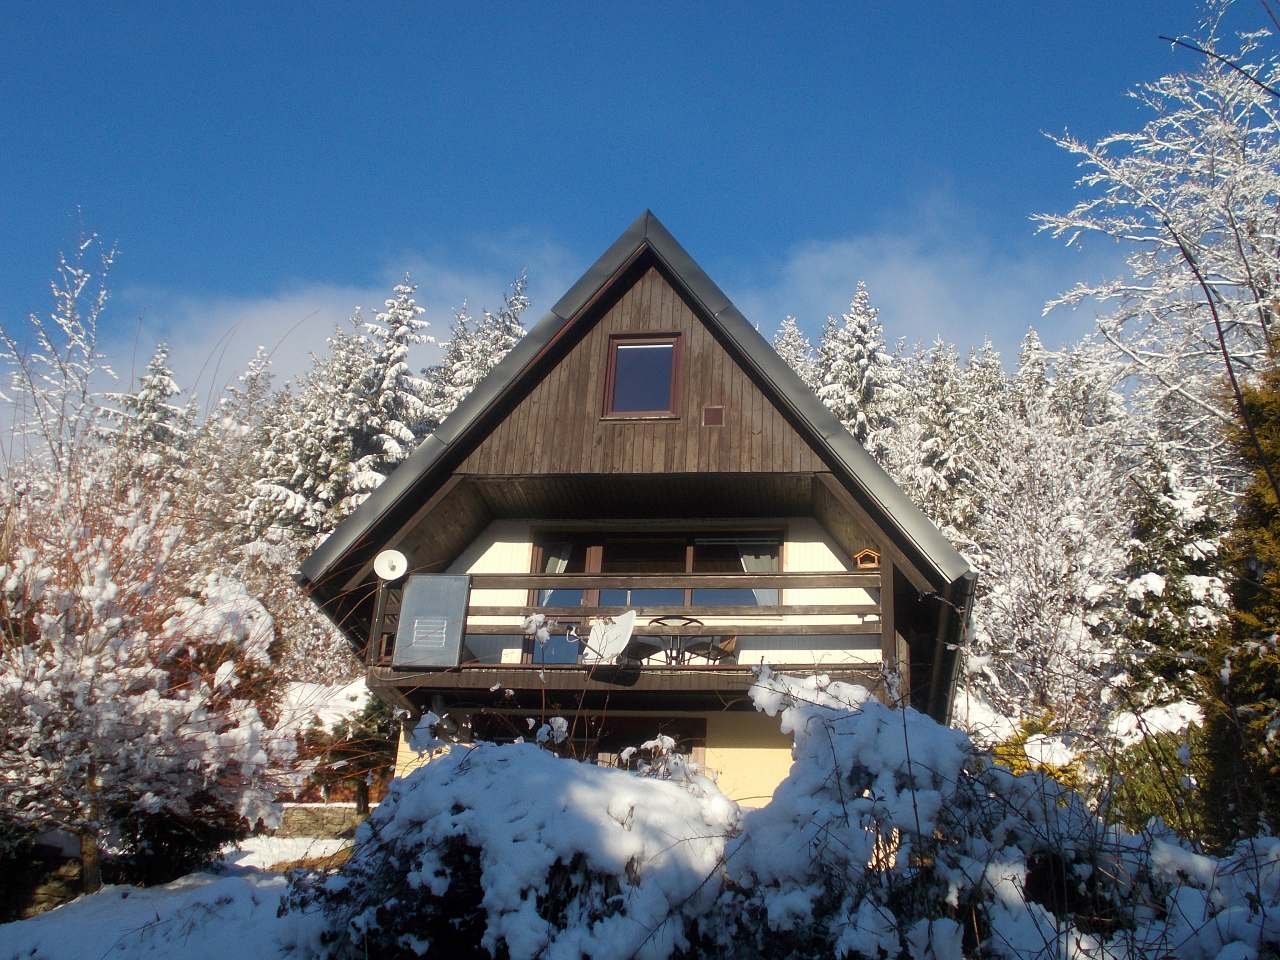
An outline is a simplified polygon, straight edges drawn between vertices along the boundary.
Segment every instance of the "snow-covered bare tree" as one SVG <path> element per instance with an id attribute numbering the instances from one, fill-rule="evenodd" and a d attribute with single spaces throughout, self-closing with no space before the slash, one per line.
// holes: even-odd
<path id="1" fill-rule="evenodd" d="M 23 397 L 73 397 L 88 383 L 90 401 L 73 407 L 81 421 L 63 423 L 61 456 L 38 455 L 8 465 L 0 490 L 5 534 L 0 540 L 0 801 L 9 817 L 42 829 L 63 828 L 81 837 L 86 886 L 97 884 L 98 850 L 106 839 L 136 835 L 141 822 L 158 818 L 206 824 L 215 818 L 239 829 L 260 818 L 271 819 L 293 755 L 293 737 L 275 737 L 255 705 L 266 696 L 274 628 L 270 616 L 240 583 L 212 572 L 198 579 L 172 561 L 177 546 L 204 535 L 185 504 L 175 497 L 172 473 L 130 470 L 144 440 L 163 444 L 175 435 L 141 429 L 167 420 L 168 381 L 157 363 L 144 388 L 147 404 L 130 394 L 119 409 L 148 416 L 126 420 L 128 442 L 102 442 L 92 385 L 103 374 L 84 347 L 55 342 L 57 354 L 89 357 L 85 364 L 61 366 L 46 356 L 32 355 L 11 359 L 15 379 L 26 380 Z M 69 340 L 82 334 L 59 326 Z"/>
<path id="2" fill-rule="evenodd" d="M 1187 449 L 1174 450 L 1190 483 L 1204 478 L 1238 487 L 1240 471 L 1223 478 L 1223 426 L 1238 415 L 1223 385 L 1224 351 L 1241 373 L 1255 368 L 1269 356 L 1268 331 L 1275 322 L 1280 272 L 1280 246 L 1274 242 L 1280 222 L 1280 116 L 1277 100 L 1262 84 L 1275 85 L 1280 78 L 1280 58 L 1269 50 L 1265 31 L 1226 37 L 1222 23 L 1229 3 L 1211 2 L 1197 44 L 1210 55 L 1188 54 L 1187 69 L 1140 86 L 1130 93 L 1150 119 L 1137 131 L 1114 133 L 1092 143 L 1064 134 L 1053 141 L 1077 158 L 1083 173 L 1077 185 L 1087 195 L 1067 213 L 1038 215 L 1040 228 L 1075 245 L 1093 235 L 1119 242 L 1128 262 L 1125 273 L 1100 282 L 1082 282 L 1048 304 L 1048 308 L 1094 300 L 1108 310 L 1097 322 L 1101 335 L 1125 357 L 1130 372 L 1143 378 L 1147 406 L 1170 405 L 1181 419 L 1179 435 L 1192 441 Z M 1201 273 L 1221 321 L 1220 331 L 1190 263 Z"/>
<path id="3" fill-rule="evenodd" d="M 0 361 L 9 367 L 8 397 L 13 407 L 15 445 L 8 451 L 10 462 L 18 462 L 30 456 L 48 457 L 58 469 L 66 466 L 69 456 L 84 449 L 84 432 L 97 429 L 98 424 L 92 413 L 100 402 L 96 392 L 114 375 L 98 347 L 98 324 L 108 300 L 107 280 L 116 254 L 115 247 L 105 247 L 95 234 L 82 236 L 71 258 L 61 254 L 51 288 L 54 304 L 47 318 L 34 313 L 28 317 L 29 335 L 20 339 L 17 331 L 0 326 Z"/>
<path id="4" fill-rule="evenodd" d="M 1096 730 L 1103 721 L 1102 695 L 1120 668 L 1115 639 L 1110 634 L 1129 529 L 1122 491 L 1129 466 L 1121 439 L 1132 424 L 1113 408 L 1113 364 L 1096 365 L 1097 353 L 1086 350 L 1051 356 L 1045 350 L 1024 350 L 1018 373 L 1006 379 L 1008 398 L 987 408 L 980 440 L 963 442 L 969 472 L 962 499 L 974 507 L 964 518 L 963 530 L 972 542 L 967 552 L 981 572 L 974 614 L 975 636 L 966 652 L 968 688 L 1009 718 L 1051 717 L 1054 724 L 1074 731 Z M 996 383 L 987 372 L 980 379 Z"/>

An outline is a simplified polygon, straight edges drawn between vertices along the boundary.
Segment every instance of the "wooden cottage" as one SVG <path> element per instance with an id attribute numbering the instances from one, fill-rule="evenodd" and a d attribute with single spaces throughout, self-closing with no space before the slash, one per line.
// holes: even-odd
<path id="1" fill-rule="evenodd" d="M 964 560 L 843 428 L 651 213 L 634 222 L 442 425 L 304 564 L 299 578 L 364 659 L 373 691 L 415 715 L 433 708 L 462 736 L 501 739 L 527 733 L 523 718 L 556 712 L 574 720 L 571 736 L 579 754 L 608 755 L 664 732 L 718 773 L 726 794 L 749 803 L 766 801 L 789 766 L 789 744 L 773 720 L 754 713 L 746 696 L 756 664 L 861 683 L 884 695 L 884 665 L 900 671 L 902 697 L 941 720 L 949 714 L 957 656 L 975 578 Z M 570 625 L 584 641 L 593 623 L 635 610 L 634 624 L 624 649 L 602 652 L 564 635 Z M 524 636 L 520 624 L 538 611 L 556 622 L 549 642 Z"/>

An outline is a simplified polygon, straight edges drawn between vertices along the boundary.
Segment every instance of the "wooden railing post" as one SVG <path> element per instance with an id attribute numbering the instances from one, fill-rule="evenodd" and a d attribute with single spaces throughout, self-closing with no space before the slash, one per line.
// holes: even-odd
<path id="1" fill-rule="evenodd" d="M 894 561 L 887 555 L 882 553 L 881 560 L 880 616 L 881 630 L 881 668 L 885 678 L 883 699 L 887 703 L 891 703 L 895 698 L 891 689 L 891 678 L 899 672 L 895 620 Z M 901 697 L 901 689 L 896 695 Z"/>

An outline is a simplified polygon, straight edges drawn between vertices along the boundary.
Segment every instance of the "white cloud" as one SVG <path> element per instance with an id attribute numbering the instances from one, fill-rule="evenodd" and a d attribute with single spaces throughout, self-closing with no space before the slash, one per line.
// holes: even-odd
<path id="1" fill-rule="evenodd" d="M 1028 326 L 1035 325 L 1048 345 L 1057 347 L 1078 339 L 1092 328 L 1094 315 L 1085 308 L 1074 313 L 1059 309 L 1042 318 L 1043 304 L 1082 277 L 1114 265 L 1115 256 L 1064 250 L 1047 237 L 1028 242 L 1022 251 L 997 250 L 962 216 L 932 214 L 896 227 L 852 233 L 845 237 L 801 244 L 731 293 L 744 313 L 769 336 L 786 313 L 794 314 L 815 340 L 827 315 L 840 313 L 846 307 L 858 280 L 866 280 L 889 341 L 929 342 L 939 337 L 957 344 L 962 351 L 989 337 L 1007 358 L 1013 357 Z"/>
<path id="2" fill-rule="evenodd" d="M 393 259 L 376 279 L 353 282 L 292 283 L 262 296 L 193 296 L 170 290 L 134 287 L 121 291 L 117 302 L 140 318 L 132 331 L 117 330 L 104 346 L 125 386 L 145 367 L 156 341 L 168 341 L 176 378 L 185 390 L 196 390 L 203 405 L 242 371 L 260 344 L 273 352 L 272 361 L 278 385 L 308 369 L 312 353 L 324 353 L 326 337 L 359 306 L 369 318 L 381 308 L 393 285 L 407 272 L 419 286 L 417 300 L 427 308 L 428 332 L 439 339 L 447 336 L 456 306 L 468 301 L 473 313 L 500 305 L 503 293 L 522 268 L 529 272 L 531 305 L 525 316 L 526 326 L 541 317 L 573 280 L 571 259 L 562 248 L 548 242 L 533 242 L 526 238 L 505 238 L 480 244 L 472 262 L 409 251 Z M 411 357 L 415 367 L 426 365 L 438 356 L 438 347 L 423 346 Z M 123 311 L 119 304 L 114 311 L 118 317 Z"/>

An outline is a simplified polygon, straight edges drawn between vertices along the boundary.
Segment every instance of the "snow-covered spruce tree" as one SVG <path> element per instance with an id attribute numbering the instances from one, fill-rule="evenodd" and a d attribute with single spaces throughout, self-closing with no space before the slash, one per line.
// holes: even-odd
<path id="1" fill-rule="evenodd" d="M 783 319 L 772 341 L 772 346 L 778 354 L 797 374 L 805 384 L 816 391 L 815 363 L 816 359 L 813 345 L 801 329 L 795 317 L 790 314 Z"/>
<path id="2" fill-rule="evenodd" d="M 1124 691 L 1133 712 L 1183 699 L 1199 701 L 1210 646 L 1223 624 L 1228 604 L 1219 557 L 1219 545 L 1224 532 L 1222 520 L 1179 477 L 1177 471 L 1153 451 L 1148 468 L 1132 477 L 1135 492 L 1131 531 L 1121 582 L 1124 600 L 1116 630 L 1122 649 L 1128 679 Z"/>
<path id="3" fill-rule="evenodd" d="M 870 452 L 879 456 L 883 453 L 884 432 L 893 425 L 892 415 L 898 392 L 898 376 L 890 355 L 886 350 L 878 308 L 872 307 L 866 283 L 859 281 L 847 312 L 839 318 L 828 317 L 817 351 L 814 378 L 818 395 L 837 418 Z"/>
<path id="4" fill-rule="evenodd" d="M 933 521 L 960 546 L 971 542 L 970 532 L 974 514 L 972 494 L 973 466 L 969 459 L 966 440 L 972 414 L 962 383 L 955 348 L 938 340 L 919 362 L 920 382 L 915 386 L 913 400 L 916 405 L 915 431 L 906 431 L 891 440 L 894 449 L 889 458 L 899 465 L 896 470 L 908 493 Z"/>
<path id="5" fill-rule="evenodd" d="M 359 668 L 345 639 L 321 616 L 291 578 L 279 576 L 281 570 L 297 569 L 319 539 L 332 530 L 344 515 L 342 508 L 350 492 L 351 440 L 348 428 L 351 394 L 360 381 L 365 347 L 358 335 L 339 328 L 329 340 L 330 349 L 298 383 L 275 394 L 262 420 L 262 438 L 251 466 L 253 480 L 238 487 L 242 496 L 234 517 L 244 537 L 235 550 L 233 571 L 253 587 L 273 614 L 285 639 L 280 655 L 280 673 L 293 681 L 328 682 L 353 677 Z"/>
<path id="6" fill-rule="evenodd" d="M 176 480 L 183 468 L 195 418 L 192 408 L 172 402 L 182 394 L 168 363 L 169 347 L 163 342 L 158 344 L 134 392 L 105 393 L 102 411 L 112 443 L 124 456 L 120 461 L 132 475 L 143 474 Z"/>
<path id="7" fill-rule="evenodd" d="M 1091 298 L 1110 310 L 1098 322 L 1099 333 L 1123 355 L 1129 372 L 1142 378 L 1148 408 L 1170 404 L 1189 446 L 1174 450 L 1187 481 L 1198 487 L 1204 475 L 1234 487 L 1241 480 L 1238 469 L 1223 477 L 1228 461 L 1224 428 L 1235 416 L 1230 395 L 1221 390 L 1222 360 L 1213 316 L 1178 244 L 1185 245 L 1211 288 L 1230 355 L 1242 371 L 1258 367 L 1268 355 L 1267 330 L 1275 325 L 1280 249 L 1273 240 L 1280 199 L 1280 118 L 1273 95 L 1251 77 L 1274 87 L 1280 79 L 1280 63 L 1273 40 L 1264 30 L 1231 38 L 1222 29 L 1228 2 L 1209 3 L 1200 36 L 1192 41 L 1216 57 L 1185 51 L 1185 69 L 1130 92 L 1149 118 L 1137 131 L 1111 134 L 1091 144 L 1066 134 L 1053 140 L 1077 159 L 1083 173 L 1076 185 L 1087 195 L 1067 213 L 1037 216 L 1041 228 L 1076 245 L 1094 235 L 1121 242 L 1127 257 L 1126 273 L 1098 283 L 1081 283 L 1048 305 L 1074 305 Z"/>
<path id="8" fill-rule="evenodd" d="M 369 341 L 369 356 L 352 402 L 348 421 L 352 446 L 351 492 L 340 508 L 348 514 L 375 489 L 397 465 L 407 459 L 419 440 L 413 429 L 426 415 L 427 383 L 413 373 L 407 361 L 409 348 L 432 341 L 425 331 L 428 325 L 421 317 L 426 312 L 414 299 L 416 288 L 406 276 L 384 303 L 385 309 L 364 325 Z"/>
<path id="9" fill-rule="evenodd" d="M 495 312 L 484 310 L 479 327 L 480 335 L 487 349 L 476 372 L 482 378 L 488 374 L 525 335 L 522 318 L 530 302 L 527 292 L 527 273 L 521 272 L 512 282 L 504 295 L 503 305 Z"/>
<path id="10" fill-rule="evenodd" d="M 255 535 L 263 536 L 273 529 L 291 530 L 299 541 L 329 533 L 345 515 L 344 508 L 352 499 L 353 430 L 357 392 L 364 379 L 367 342 L 357 333 L 339 326 L 327 341 L 328 351 L 299 382 L 290 386 L 278 397 L 267 426 L 269 441 L 258 456 L 257 479 L 245 508 Z"/>
<path id="11" fill-rule="evenodd" d="M 478 322 L 472 318 L 465 303 L 456 310 L 450 336 L 444 347 L 438 363 L 423 372 L 428 384 L 427 411 L 422 427 L 423 434 L 433 432 L 471 391 L 505 356 L 524 335 L 521 317 L 529 302 L 525 293 L 526 277 L 522 272 L 511 285 L 504 298 L 504 306 L 494 314 L 486 310 Z"/>

